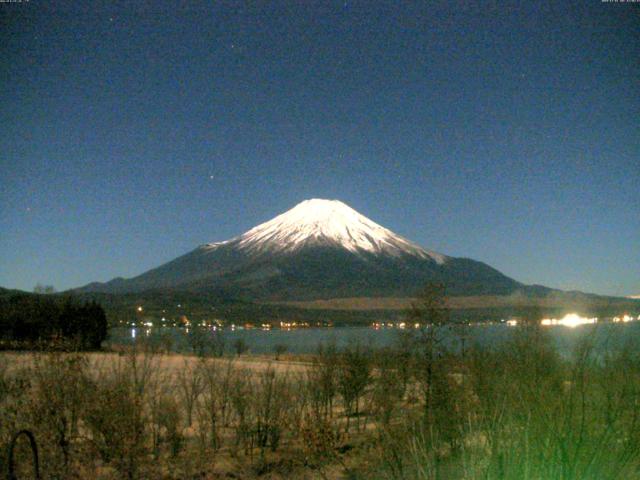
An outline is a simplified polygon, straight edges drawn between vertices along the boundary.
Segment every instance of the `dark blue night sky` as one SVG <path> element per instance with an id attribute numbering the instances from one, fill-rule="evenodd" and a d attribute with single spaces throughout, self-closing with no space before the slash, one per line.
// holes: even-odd
<path id="1" fill-rule="evenodd" d="M 375 221 L 429 249 L 480 260 L 523 282 L 616 295 L 640 294 L 640 3 L 562 2 L 490 2 L 472 6 L 466 2 L 136 2 L 33 1 L 0 4 L 0 120 L 0 286 L 30 290 L 38 282 L 64 289 L 94 281 L 138 274 L 205 243 L 233 237 L 308 198 L 338 198 Z"/>

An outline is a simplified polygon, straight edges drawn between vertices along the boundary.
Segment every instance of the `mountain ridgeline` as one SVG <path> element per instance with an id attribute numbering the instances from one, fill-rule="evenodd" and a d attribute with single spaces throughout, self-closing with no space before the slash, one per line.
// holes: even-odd
<path id="1" fill-rule="evenodd" d="M 544 287 L 523 285 L 481 262 L 465 258 L 454 258 L 425 249 L 379 225 L 337 200 L 312 199 L 302 202 L 290 210 L 230 240 L 203 245 L 188 253 L 131 279 L 118 278 L 105 283 L 92 283 L 78 290 L 82 292 L 95 292 L 116 294 L 152 291 L 224 292 L 228 295 L 253 301 L 276 301 L 360 297 L 411 297 L 429 281 L 446 283 L 448 295 L 460 296 L 483 295 L 508 295 L 516 292 L 543 294 L 552 290 Z"/>

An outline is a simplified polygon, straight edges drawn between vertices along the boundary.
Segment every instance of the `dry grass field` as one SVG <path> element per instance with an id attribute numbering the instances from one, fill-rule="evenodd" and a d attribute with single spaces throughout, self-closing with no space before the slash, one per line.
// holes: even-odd
<path id="1" fill-rule="evenodd" d="M 217 358 L 208 358 L 204 360 L 196 356 L 176 353 L 166 353 L 149 355 L 148 353 L 136 353 L 137 362 L 149 361 L 153 370 L 162 371 L 164 375 L 175 376 L 182 371 L 194 368 L 203 361 L 218 368 L 223 368 L 231 362 L 235 368 L 244 369 L 253 373 L 260 373 L 271 369 L 278 374 L 297 374 L 304 373 L 312 364 L 310 355 L 306 362 L 302 355 L 282 355 L 280 359 L 276 361 L 273 355 L 244 355 L 239 357 Z M 117 367 L 121 362 L 131 362 L 131 353 L 124 350 L 120 352 L 90 352 L 82 354 L 88 363 L 88 372 L 94 372 L 109 371 Z M 0 352 L 0 364 L 4 364 L 7 373 L 27 368 L 33 368 L 34 365 L 46 360 L 50 354 L 46 353 L 22 352 L 10 352 Z"/>
<path id="2" fill-rule="evenodd" d="M 607 480 L 640 478 L 640 350 L 635 345 L 596 355 L 587 337 L 569 359 L 559 356 L 542 330 L 519 329 L 513 340 L 496 349 L 470 349 L 457 353 L 447 351 L 429 329 L 414 332 L 395 348 L 371 352 L 355 344 L 338 351 L 330 346 L 307 358 L 243 356 L 216 358 L 161 353 L 139 345 L 136 351 L 94 353 L 60 352 L 36 353 L 0 352 L 0 471 L 4 477 L 10 466 L 7 454 L 13 434 L 25 428 L 34 434 L 38 445 L 41 478 L 113 480 L 118 479 L 417 479 L 579 479 Z M 16 444 L 12 465 L 19 478 L 34 478 L 33 461 L 24 437 Z"/>

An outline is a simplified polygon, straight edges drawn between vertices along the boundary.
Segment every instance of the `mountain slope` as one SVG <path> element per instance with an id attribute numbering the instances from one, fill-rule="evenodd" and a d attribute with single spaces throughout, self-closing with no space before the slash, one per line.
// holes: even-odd
<path id="1" fill-rule="evenodd" d="M 453 295 L 505 295 L 526 287 L 485 264 L 469 259 L 451 257 L 425 249 L 379 225 L 339 201 L 314 199 L 302 202 L 290 210 L 230 240 L 203 245 L 176 259 L 128 280 L 119 278 L 103 284 L 93 282 L 79 290 L 88 292 L 123 293 L 160 290 L 208 291 L 212 289 L 224 289 L 250 299 L 269 300 L 296 300 L 339 297 L 412 295 L 428 281 L 439 281 L 447 284 L 449 293 Z"/>

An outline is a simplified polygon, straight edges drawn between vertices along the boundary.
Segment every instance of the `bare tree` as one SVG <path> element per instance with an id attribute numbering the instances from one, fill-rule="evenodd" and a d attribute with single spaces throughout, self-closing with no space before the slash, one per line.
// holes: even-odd
<path id="1" fill-rule="evenodd" d="M 443 372 L 435 370 L 439 364 L 438 360 L 443 355 L 443 327 L 450 323 L 449 309 L 447 305 L 446 290 L 444 284 L 434 283 L 428 283 L 411 306 L 406 316 L 408 324 L 418 327 L 413 329 L 416 349 L 418 373 L 423 377 L 419 379 L 423 387 L 425 406 L 425 419 L 429 424 L 433 423 L 435 384 L 441 384 L 439 377 Z"/>
<path id="2" fill-rule="evenodd" d="M 340 357 L 340 361 L 338 365 L 338 388 L 343 400 L 347 417 L 346 430 L 348 431 L 350 423 L 349 420 L 352 415 L 356 416 L 358 429 L 359 429 L 360 399 L 371 380 L 371 360 L 369 355 L 360 344 L 355 344 L 346 348 Z"/>
<path id="3" fill-rule="evenodd" d="M 184 366 L 177 374 L 177 380 L 180 396 L 186 412 L 186 426 L 189 427 L 192 425 L 193 417 L 193 411 L 199 397 L 202 393 L 204 388 L 200 369 L 193 368 L 193 364 L 189 358 L 184 358 Z"/>

